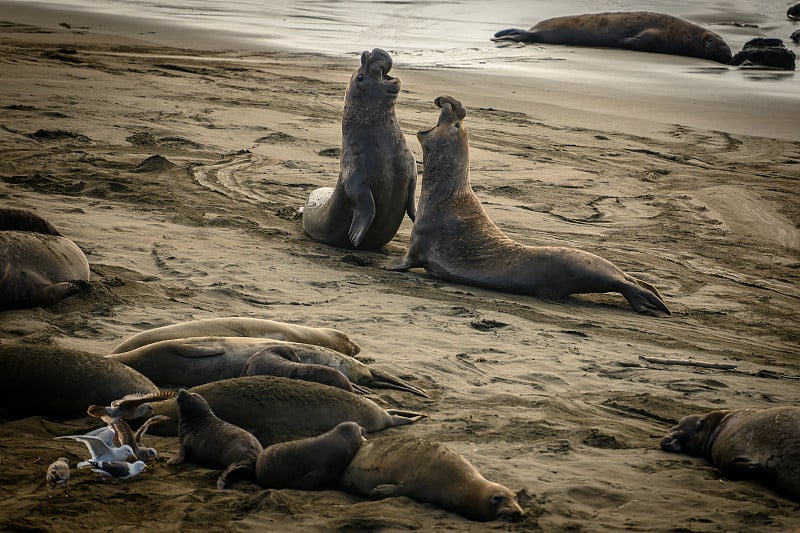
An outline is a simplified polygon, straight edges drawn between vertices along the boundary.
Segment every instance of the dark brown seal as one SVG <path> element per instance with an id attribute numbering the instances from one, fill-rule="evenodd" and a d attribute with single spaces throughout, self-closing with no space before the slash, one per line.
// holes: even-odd
<path id="1" fill-rule="evenodd" d="M 703 415 L 696 414 L 685 417 L 667 433 L 660 443 L 662 450 L 690 454 L 708 458 L 727 477 L 734 479 L 751 478 L 771 486 L 792 499 L 800 502 L 800 407 L 775 407 L 764 409 L 715 410 Z"/>
<path id="2" fill-rule="evenodd" d="M 682 19 L 662 13 L 632 11 L 575 15 L 552 18 L 539 22 L 528 30 L 508 29 L 495 33 L 493 41 L 532 42 L 581 46 L 620 48 L 630 50 L 686 56 L 708 59 L 727 64 L 731 59 L 731 49 L 719 35 L 702 27 Z"/>
<path id="3" fill-rule="evenodd" d="M 351 392 L 355 392 L 353 386 L 347 377 L 338 370 L 324 365 L 301 363 L 299 358 L 294 352 L 290 346 L 273 346 L 262 349 L 253 355 L 246 361 L 241 376 L 266 375 L 277 376 L 320 383 L 339 388 Z"/>
<path id="4" fill-rule="evenodd" d="M 74 282 L 88 280 L 90 274 L 89 265 L 81 249 L 72 241 L 61 236 L 51 224 L 41 217 L 31 212 L 18 209 L 0 209 L 0 310 L 50 306 L 77 292 L 80 287 Z"/>
<path id="5" fill-rule="evenodd" d="M 110 405 L 113 401 L 132 393 L 158 393 L 158 388 L 145 376 L 123 364 L 91 353 L 63 348 L 55 345 L 35 345 L 0 341 L 0 409 L 16 415 L 25 416 L 37 415 L 63 419 L 86 416 L 86 408 L 92 404 Z"/>
<path id="6" fill-rule="evenodd" d="M 311 193 L 302 213 L 304 231 L 314 240 L 335 246 L 363 249 L 377 249 L 389 242 L 395 235 L 406 212 L 412 221 L 415 217 L 414 196 L 416 180 L 416 163 L 397 122 L 394 106 L 400 87 L 400 80 L 388 75 L 392 67 L 392 59 L 385 51 L 376 48 L 372 52 L 364 51 L 361 57 L 361 66 L 353 73 L 346 92 L 342 125 L 342 149 L 340 161 L 340 173 L 336 186 L 318 189 Z"/>
<path id="7" fill-rule="evenodd" d="M 372 440 L 362 445 L 341 478 L 341 487 L 348 492 L 380 498 L 394 496 L 407 496 L 417 501 L 430 503 L 475 521 L 487 521 L 502 518 L 515 520 L 522 516 L 522 511 L 513 492 L 503 485 L 486 480 L 464 457 L 440 443 L 409 437 L 395 437 Z"/>
<path id="8" fill-rule="evenodd" d="M 316 383 L 271 376 L 249 376 L 216 381 L 190 389 L 202 395 L 218 417 L 253 433 L 264 446 L 276 443 L 319 435 L 345 421 L 355 421 L 368 432 L 375 432 L 391 427 L 411 424 L 423 418 L 423 414 L 393 409 L 385 410 L 369 399 L 332 387 Z M 178 432 L 174 422 L 178 414 L 175 399 L 153 404 L 155 414 L 170 416 L 172 420 L 153 426 L 150 432 L 157 435 L 174 436 Z"/>
<path id="9" fill-rule="evenodd" d="M 224 470 L 217 481 L 217 488 L 224 488 L 227 483 L 227 477 L 232 471 L 241 469 L 252 470 L 263 448 L 254 436 L 240 427 L 218 418 L 201 395 L 181 389 L 176 398 L 179 415 L 179 432 L 180 448 L 178 454 L 169 460 L 168 464 L 175 465 L 187 460 L 204 467 Z"/>
<path id="10" fill-rule="evenodd" d="M 256 465 L 255 472 L 258 483 L 265 488 L 308 490 L 318 490 L 335 488 L 340 477 L 364 441 L 364 429 L 355 422 L 342 422 L 330 431 L 315 437 L 274 444 L 264 449 L 259 456 Z"/>
<path id="11" fill-rule="evenodd" d="M 577 293 L 620 292 L 637 312 L 666 317 L 670 313 L 655 287 L 626 273 L 610 262 L 596 255 L 580 250 L 562 247 L 534 247 L 516 243 L 491 221 L 470 186 L 468 135 L 463 123 L 466 111 L 460 102 L 447 95 L 436 98 L 436 105 L 443 109 L 436 127 L 417 133 L 423 149 L 424 170 L 418 216 L 412 231 L 409 248 L 402 262 L 389 268 L 400 271 L 421 267 L 434 276 L 444 280 L 513 293 L 559 297 Z"/>

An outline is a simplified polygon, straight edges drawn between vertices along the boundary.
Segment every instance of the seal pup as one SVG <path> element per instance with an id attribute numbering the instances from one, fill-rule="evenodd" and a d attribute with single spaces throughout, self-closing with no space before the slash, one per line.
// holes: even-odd
<path id="1" fill-rule="evenodd" d="M 527 246 L 514 242 L 489 218 L 470 186 L 468 134 L 462 122 L 467 112 L 460 102 L 449 96 L 440 96 L 434 101 L 441 111 L 437 126 L 416 134 L 423 148 L 424 169 L 418 216 L 411 233 L 409 248 L 403 260 L 389 269 L 399 271 L 421 267 L 438 279 L 518 294 L 562 297 L 576 293 L 620 292 L 637 312 L 658 316 L 670 316 L 669 311 L 655 287 L 626 273 L 610 262 L 596 255 L 573 248 Z"/>
<path id="2" fill-rule="evenodd" d="M 178 454 L 168 461 L 168 465 L 177 465 L 187 460 L 207 468 L 223 470 L 217 481 L 217 488 L 225 488 L 229 474 L 235 470 L 252 470 L 263 448 L 257 439 L 245 430 L 216 416 L 205 399 L 199 394 L 181 389 L 176 398 L 179 414 L 179 436 L 180 446 Z"/>
<path id="3" fill-rule="evenodd" d="M 142 346 L 128 352 L 113 354 L 106 357 L 128 365 L 161 386 L 179 386 L 190 387 L 218 380 L 241 376 L 246 361 L 257 352 L 265 348 L 277 346 L 284 347 L 303 363 L 329 366 L 343 373 L 352 384 L 368 387 L 388 388 L 406 391 L 424 397 L 429 397 L 426 392 L 387 372 L 373 369 L 350 356 L 324 347 L 269 339 L 244 337 L 197 337 L 160 341 Z"/>
<path id="4" fill-rule="evenodd" d="M 307 490 L 321 490 L 335 487 L 340 477 L 365 439 L 363 428 L 354 422 L 342 422 L 328 432 L 318 436 L 287 442 L 273 444 L 262 451 L 257 460 L 255 471 L 257 481 L 264 488 Z"/>
<path id="5" fill-rule="evenodd" d="M 98 418 L 109 417 L 113 423 L 120 419 L 136 419 L 148 414 L 152 414 L 152 407 L 149 402 L 162 401 L 174 397 L 175 391 L 160 391 L 155 393 L 143 394 L 137 393 L 125 395 L 124 397 L 114 400 L 109 406 L 91 405 L 87 408 L 87 414 Z"/>
<path id="6" fill-rule="evenodd" d="M 800 407 L 774 407 L 765 409 L 715 410 L 702 415 L 694 414 L 682 418 L 676 426 L 672 427 L 661 441 L 660 446 L 664 451 L 690 454 L 707 458 L 729 479 L 755 479 L 774 488 L 795 501 L 800 501 Z"/>
<path id="7" fill-rule="evenodd" d="M 93 404 L 109 405 L 112 401 L 131 393 L 155 393 L 159 390 L 151 381 L 138 372 L 119 362 L 86 352 L 64 348 L 50 344 L 27 344 L 0 340 L 0 408 L 15 415 L 24 416 L 37 415 L 60 419 L 67 419 L 86 416 L 87 406 Z"/>
<path id="8" fill-rule="evenodd" d="M 580 46 L 620 48 L 629 50 L 695 57 L 728 64 L 732 56 L 729 46 L 719 35 L 698 25 L 667 14 L 639 11 L 614 12 L 565 16 L 543 20 L 527 30 L 513 29 L 502 30 L 494 34 L 493 41 L 531 42 Z"/>
<path id="9" fill-rule="evenodd" d="M 122 481 L 131 479 L 137 476 L 146 469 L 145 463 L 140 460 L 130 463 L 122 461 L 93 460 L 88 462 L 91 467 L 91 471 L 99 474 L 104 478 L 116 481 Z"/>
<path id="10" fill-rule="evenodd" d="M 83 251 L 72 241 L 64 237 L 47 221 L 34 213 L 17 209 L 0 209 L 0 310 L 50 306 L 79 291 L 78 281 L 89 281 L 90 269 Z"/>
<path id="11" fill-rule="evenodd" d="M 415 218 L 414 196 L 417 176 L 415 159 L 401 131 L 395 115 L 395 102 L 400 89 L 400 79 L 387 75 L 392 67 L 392 58 L 383 50 L 376 48 L 362 53 L 360 66 L 352 75 L 345 94 L 342 128 L 342 143 L 339 178 L 334 188 L 326 187 L 312 191 L 302 211 L 302 222 L 305 233 L 314 240 L 335 246 L 370 250 L 382 247 L 394 237 L 406 213 L 413 222 Z"/>
<path id="12" fill-rule="evenodd" d="M 195 387 L 189 390 L 203 396 L 217 417 L 252 433 L 265 446 L 276 443 L 318 435 L 331 429 L 341 422 L 353 421 L 364 427 L 367 432 L 376 432 L 387 428 L 415 423 L 427 415 L 420 413 L 395 409 L 383 409 L 370 399 L 322 384 L 271 376 L 248 376 L 217 381 Z M 178 432 L 176 425 L 178 407 L 173 399 L 153 405 L 155 413 L 170 416 L 173 420 L 152 427 L 150 433 L 165 436 L 175 436 Z"/>
<path id="13" fill-rule="evenodd" d="M 58 440 L 71 440 L 83 443 L 89 451 L 91 456 L 88 460 L 80 462 L 76 465 L 79 469 L 88 466 L 91 461 L 125 461 L 129 459 L 135 460 L 136 458 L 134 451 L 130 445 L 124 444 L 120 446 L 110 446 L 101 438 L 88 435 L 67 435 L 54 438 Z"/>
<path id="14" fill-rule="evenodd" d="M 285 323 L 271 320 L 245 317 L 218 317 L 184 322 L 147 330 L 134 335 L 119 344 L 112 350 L 111 354 L 127 352 L 148 344 L 170 339 L 216 336 L 221 337 L 241 337 L 264 338 L 322 346 L 352 356 L 358 354 L 361 348 L 346 334 L 333 328 L 318 328 Z"/>
<path id="15" fill-rule="evenodd" d="M 475 521 L 488 521 L 501 518 L 514 520 L 520 518 L 523 513 L 514 493 L 503 485 L 486 480 L 464 457 L 439 443 L 412 437 L 395 437 L 372 440 L 361 446 L 340 479 L 340 486 L 346 491 L 360 495 L 382 498 L 394 496 L 406 496 L 420 502 L 427 502 Z"/>
<path id="16" fill-rule="evenodd" d="M 264 375 L 270 375 L 321 383 L 351 392 L 356 391 L 347 377 L 338 370 L 324 365 L 301 363 L 299 359 L 289 347 L 279 345 L 265 348 L 258 351 L 247 360 L 242 371 L 241 376 Z M 368 389 L 359 388 L 358 392 L 363 393 L 369 393 Z"/>
<path id="17" fill-rule="evenodd" d="M 60 457 L 48 466 L 45 478 L 46 478 L 47 492 L 48 498 L 52 497 L 52 492 L 56 486 L 64 485 L 65 489 L 65 495 L 69 497 L 68 482 L 70 478 L 70 470 L 68 460 L 64 457 Z"/>

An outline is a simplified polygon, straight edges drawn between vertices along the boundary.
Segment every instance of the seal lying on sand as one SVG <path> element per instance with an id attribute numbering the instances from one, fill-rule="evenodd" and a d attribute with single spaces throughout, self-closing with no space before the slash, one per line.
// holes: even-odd
<path id="1" fill-rule="evenodd" d="M 355 421 L 368 432 L 380 431 L 389 427 L 411 424 L 423 418 L 424 414 L 390 409 L 386 411 L 370 400 L 327 385 L 271 376 L 249 376 L 218 381 L 195 387 L 190 390 L 203 396 L 217 417 L 251 432 L 265 446 L 275 443 L 318 435 L 331 429 L 341 422 Z M 156 414 L 170 416 L 172 420 L 153 426 L 149 432 L 159 435 L 177 436 L 177 407 L 175 399 L 152 404 Z"/>
<path id="2" fill-rule="evenodd" d="M 263 448 L 254 436 L 243 429 L 218 418 L 201 395 L 181 389 L 176 398 L 179 415 L 179 432 L 180 448 L 178 454 L 168 461 L 168 465 L 176 465 L 186 460 L 208 468 L 224 470 L 217 481 L 217 488 L 225 488 L 230 472 L 241 469 L 252 470 Z"/>
<path id="3" fill-rule="evenodd" d="M 564 247 L 533 247 L 516 243 L 492 222 L 472 190 L 469 179 L 468 134 L 462 122 L 467 113 L 461 103 L 449 96 L 440 96 L 434 103 L 443 109 L 436 127 L 417 133 L 423 149 L 424 169 L 418 217 L 412 230 L 409 248 L 402 262 L 389 268 L 400 271 L 421 267 L 433 276 L 448 281 L 514 293 L 560 297 L 578 293 L 620 292 L 637 312 L 667 317 L 670 313 L 655 287 L 624 272 L 609 261 L 588 252 Z"/>
<path id="4" fill-rule="evenodd" d="M 316 328 L 279 322 L 270 320 L 244 317 L 221 317 L 189 321 L 147 330 L 132 336 L 116 346 L 110 354 L 126 352 L 142 346 L 164 340 L 192 337 L 220 336 L 264 338 L 315 345 L 326 347 L 351 356 L 360 353 L 360 347 L 343 332 L 329 328 Z"/>
<path id="5" fill-rule="evenodd" d="M 269 347 L 280 346 L 302 363 L 326 365 L 340 371 L 354 384 L 367 387 L 388 388 L 410 392 L 428 398 L 427 393 L 386 372 L 371 368 L 350 356 L 323 347 L 261 338 L 239 337 L 197 337 L 161 341 L 146 345 L 128 352 L 113 354 L 108 357 L 132 367 L 161 386 L 194 386 L 218 380 L 240 376 L 248 359 L 259 351 Z"/>
<path id="6" fill-rule="evenodd" d="M 335 187 L 317 189 L 311 193 L 302 213 L 303 229 L 314 240 L 335 246 L 364 249 L 377 249 L 389 242 L 395 235 L 406 212 L 412 221 L 415 217 L 414 196 L 416 181 L 416 163 L 397 122 L 394 107 L 401 81 L 388 75 L 392 67 L 392 59 L 385 51 L 376 48 L 371 52 L 363 51 L 360 67 L 353 73 L 346 91 L 342 125 L 342 146 L 339 177 Z"/>
<path id="7" fill-rule="evenodd" d="M 800 502 L 800 407 L 775 407 L 764 409 L 715 410 L 703 415 L 696 414 L 685 417 L 665 435 L 660 444 L 664 451 L 685 453 L 706 457 L 727 477 L 734 479 L 751 478 L 773 486 L 790 498 Z"/>
<path id="8" fill-rule="evenodd" d="M 532 42 L 581 46 L 621 48 L 630 50 L 696 57 L 728 64 L 731 59 L 731 49 L 720 36 L 700 26 L 667 14 L 633 11 L 562 16 L 541 21 L 528 30 L 509 29 L 496 32 L 492 41 Z"/>
<path id="9" fill-rule="evenodd" d="M 61 236 L 49 222 L 35 214 L 28 211 L 16 209 L 0 209 L 0 310 L 50 306 L 77 292 L 79 288 L 75 281 L 87 281 L 90 275 L 89 265 L 84 254 L 74 242 Z"/>
<path id="10" fill-rule="evenodd" d="M 158 388 L 147 378 L 128 366 L 101 356 L 51 345 L 36 345 L 0 342 L 0 409 L 23 416 L 38 415 L 62 419 L 86 416 L 86 407 L 92 404 L 109 405 L 112 401 L 131 393 L 158 393 Z"/>
<path id="11" fill-rule="evenodd" d="M 335 488 L 340 477 L 365 439 L 363 435 L 365 430 L 354 422 L 342 422 L 330 431 L 315 437 L 274 444 L 264 449 L 258 457 L 255 470 L 257 482 L 265 488 L 287 488 L 299 490 L 317 490 Z"/>
<path id="12" fill-rule="evenodd" d="M 505 486 L 487 480 L 463 457 L 442 444 L 409 437 L 396 437 L 371 440 L 361 446 L 340 480 L 341 487 L 348 492 L 375 497 L 406 496 L 420 502 L 428 502 L 475 521 L 487 521 L 499 518 L 516 519 L 522 517 L 522 511 L 513 492 Z"/>

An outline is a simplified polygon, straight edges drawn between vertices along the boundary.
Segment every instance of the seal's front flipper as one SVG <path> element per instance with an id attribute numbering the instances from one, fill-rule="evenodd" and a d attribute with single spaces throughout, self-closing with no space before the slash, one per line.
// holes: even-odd
<path id="1" fill-rule="evenodd" d="M 409 185 L 406 202 L 406 211 L 411 221 L 414 222 L 416 218 L 415 192 L 417 179 L 415 171 L 414 176 L 411 181 Z"/>
<path id="2" fill-rule="evenodd" d="M 354 196 L 350 196 L 348 191 L 353 207 L 353 213 L 348 235 L 351 244 L 355 249 L 360 245 L 375 218 L 376 212 L 375 202 L 370 190 L 358 193 Z"/>
<path id="3" fill-rule="evenodd" d="M 724 475 L 732 479 L 736 479 L 757 477 L 764 470 L 761 464 L 749 457 L 743 456 L 737 456 L 721 469 Z"/>
<path id="4" fill-rule="evenodd" d="M 34 298 L 33 301 L 34 305 L 39 306 L 50 306 L 80 291 L 80 286 L 78 283 L 71 281 L 65 281 L 46 285 L 42 287 L 38 298 Z"/>
<path id="5" fill-rule="evenodd" d="M 176 465 L 182 463 L 185 459 L 185 451 L 183 447 L 181 447 L 178 452 L 177 455 L 173 456 L 167 463 L 169 465 Z"/>
<path id="6" fill-rule="evenodd" d="M 412 268 L 422 267 L 425 266 L 416 261 L 412 259 L 410 255 L 408 253 L 401 261 L 387 264 L 384 268 L 388 270 L 401 272 L 406 271 Z"/>
<path id="7" fill-rule="evenodd" d="M 370 495 L 379 498 L 383 498 L 402 495 L 403 484 L 379 484 L 370 491 Z"/>

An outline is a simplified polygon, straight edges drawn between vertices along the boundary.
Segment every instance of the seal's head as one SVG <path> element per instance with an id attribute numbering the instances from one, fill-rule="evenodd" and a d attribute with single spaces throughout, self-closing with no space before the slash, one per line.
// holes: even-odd
<path id="1" fill-rule="evenodd" d="M 199 394 L 190 392 L 184 389 L 180 389 L 176 399 L 182 425 L 184 421 L 204 417 L 213 413 L 206 400 Z"/>
<path id="2" fill-rule="evenodd" d="M 450 96 L 444 95 L 436 98 L 435 103 L 441 110 L 438 122 L 434 127 L 427 130 L 421 130 L 416 134 L 423 150 L 423 188 L 432 186 L 434 181 L 447 180 L 448 188 L 459 189 L 467 183 L 469 157 L 468 152 L 468 134 L 463 122 L 467 112 L 462 103 Z"/>
<path id="3" fill-rule="evenodd" d="M 337 425 L 332 431 L 342 437 L 346 442 L 352 446 L 353 453 L 355 453 L 366 440 L 365 435 L 365 429 L 356 422 L 349 421 L 347 422 L 343 422 Z"/>
<path id="4" fill-rule="evenodd" d="M 523 511 L 518 502 L 515 494 L 509 489 L 501 484 L 488 482 L 485 489 L 479 492 L 478 499 L 464 514 L 469 518 L 480 521 L 488 521 L 498 519 L 503 519 L 513 521 L 521 519 L 523 515 Z"/>
<path id="5" fill-rule="evenodd" d="M 731 411 L 723 410 L 716 410 L 703 415 L 690 415 L 683 418 L 664 436 L 660 443 L 662 450 L 670 452 L 684 453 L 701 456 L 707 455 L 714 438 L 715 433 L 722 419 Z"/>
<path id="6" fill-rule="evenodd" d="M 356 103 L 372 107 L 381 105 L 391 108 L 394 104 L 401 87 L 400 80 L 388 74 L 392 67 L 392 60 L 388 53 L 381 49 L 376 48 L 371 51 L 364 51 L 361 56 L 361 66 L 352 74 L 346 96 L 346 103 Z"/>
<path id="7" fill-rule="evenodd" d="M 701 36 L 701 41 L 702 57 L 703 57 L 725 64 L 730 64 L 732 57 L 732 53 L 728 45 L 720 36 L 713 32 L 709 31 L 704 31 Z"/>

